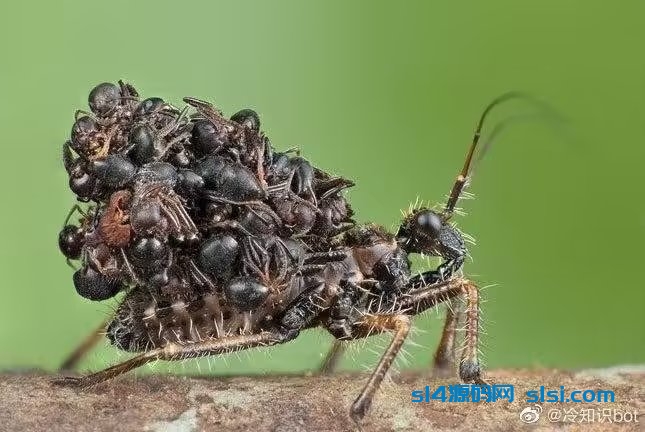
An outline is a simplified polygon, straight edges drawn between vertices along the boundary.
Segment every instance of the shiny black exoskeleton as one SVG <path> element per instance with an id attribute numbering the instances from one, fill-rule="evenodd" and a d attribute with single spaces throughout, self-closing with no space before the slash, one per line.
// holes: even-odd
<path id="1" fill-rule="evenodd" d="M 289 284 L 304 256 L 328 248 L 326 237 L 340 233 L 352 225 L 351 209 L 339 192 L 353 182 L 327 175 L 300 156 L 274 152 L 269 141 L 260 131 L 260 118 L 254 110 L 242 109 L 227 119 L 208 103 L 191 98 L 184 99 L 197 110 L 198 116 L 188 117 L 158 96 L 141 100 L 132 85 L 101 83 L 87 97 L 91 112 L 78 115 L 70 139 L 63 147 L 64 165 L 70 177 L 70 186 L 79 200 L 97 202 L 95 220 L 88 239 L 86 233 L 82 243 L 72 227 L 61 233 L 60 246 L 69 259 L 82 259 L 84 269 L 91 264 L 99 244 L 102 259 L 110 262 L 109 278 L 103 266 L 94 264 L 91 270 L 113 280 L 115 272 L 110 266 L 121 268 L 119 279 L 125 284 L 151 284 L 159 288 L 174 279 L 180 282 L 171 291 L 176 293 L 192 283 L 206 287 L 225 286 L 234 275 L 244 274 L 259 284 L 284 287 Z M 231 254 L 230 260 L 224 256 L 218 245 Z M 290 236 L 300 236 L 303 240 L 291 240 Z"/>
<path id="2" fill-rule="evenodd" d="M 59 245 L 67 259 L 81 259 L 82 267 L 72 277 L 78 293 L 91 300 L 103 300 L 126 291 L 106 332 L 112 344 L 127 351 L 144 352 L 114 367 L 70 382 L 88 386 L 104 381 L 150 361 L 183 359 L 287 342 L 309 327 L 324 327 L 338 340 L 352 340 L 387 331 L 393 332 L 393 339 L 367 385 L 353 404 L 349 414 L 356 423 L 365 415 L 377 390 L 410 331 L 410 317 L 456 297 L 464 297 L 467 304 L 463 314 L 466 341 L 459 366 L 459 375 L 465 382 L 483 383 L 477 354 L 479 319 L 478 288 L 460 274 L 467 252 L 463 236 L 451 221 L 459 198 L 467 183 L 485 116 L 496 105 L 518 94 L 509 94 L 495 100 L 482 114 L 464 165 L 453 186 L 444 210 L 418 208 L 407 214 L 395 234 L 373 224 L 356 225 L 352 219 L 353 211 L 343 193 L 354 182 L 326 173 L 293 151 L 276 152 L 260 128 L 260 119 L 253 110 L 243 110 L 227 118 L 211 104 L 194 98 L 183 99 L 196 113 L 186 116 L 156 97 L 141 101 L 132 87 L 119 82 L 119 87 L 102 84 L 92 91 L 89 100 L 92 114 L 78 118 L 69 141 L 63 148 L 64 165 L 79 199 L 94 201 L 95 211 L 86 213 L 77 227 L 65 227 L 59 237 Z M 460 307 L 449 308 L 435 364 L 442 367 L 452 364 Z M 443 261 L 436 267 L 413 275 L 409 257 L 414 254 L 437 256 Z"/>
<path id="3" fill-rule="evenodd" d="M 113 297 L 126 287 L 119 278 L 107 276 L 95 270 L 90 266 L 86 266 L 76 271 L 73 276 L 73 280 L 77 293 L 88 300 L 99 301 L 106 300 Z"/>
<path id="4" fill-rule="evenodd" d="M 266 192 L 255 174 L 247 167 L 239 163 L 231 161 L 226 158 L 218 156 L 208 156 L 197 163 L 194 172 L 204 180 L 204 196 L 208 199 L 215 201 L 238 203 L 261 200 L 266 197 Z"/>
<path id="5" fill-rule="evenodd" d="M 212 236 L 204 241 L 199 248 L 198 257 L 198 262 L 201 269 L 216 281 L 221 282 L 228 280 L 232 275 L 240 258 L 240 246 L 238 241 L 233 236 L 225 234 L 218 234 Z"/>
<path id="6" fill-rule="evenodd" d="M 66 225 L 59 234 L 58 243 L 61 251 L 66 258 L 74 260 L 80 258 L 83 247 L 85 243 L 85 232 L 80 227 L 73 225 Z"/>
<path id="7" fill-rule="evenodd" d="M 112 83 L 101 83 L 94 88 L 90 93 L 88 99 L 89 106 L 93 113 L 102 116 L 108 115 L 112 111 L 118 106 L 121 100 L 122 96 L 120 88 Z"/>
<path id="8" fill-rule="evenodd" d="M 239 111 L 231 116 L 231 120 L 251 130 L 258 132 L 260 131 L 260 127 L 261 125 L 259 116 L 254 110 L 248 109 L 244 109 Z"/>

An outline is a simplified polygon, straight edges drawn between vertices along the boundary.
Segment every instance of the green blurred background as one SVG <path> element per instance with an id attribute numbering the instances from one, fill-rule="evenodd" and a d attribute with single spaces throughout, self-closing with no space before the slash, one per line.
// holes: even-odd
<path id="1" fill-rule="evenodd" d="M 213 2 L 113 1 L 6 2 L 0 7 L 2 167 L 0 342 L 0 367 L 55 367 L 66 353 L 106 316 L 114 305 L 86 302 L 74 292 L 70 270 L 57 250 L 56 237 L 73 200 L 61 161 L 61 146 L 70 132 L 75 109 L 85 109 L 88 91 L 99 82 L 123 79 L 134 84 L 145 97 L 161 96 L 178 103 L 187 95 L 212 100 L 228 114 L 249 106 L 260 112 L 264 129 L 280 150 L 299 145 L 305 157 L 326 169 L 356 180 L 350 197 L 359 219 L 395 226 L 402 210 L 418 197 L 433 203 L 444 199 L 462 162 L 475 122 L 487 102 L 510 89 L 527 91 L 554 107 L 567 121 L 557 124 L 544 117 L 508 127 L 479 166 L 470 190 L 478 199 L 462 202 L 469 215 L 458 219 L 461 227 L 477 239 L 465 271 L 483 285 L 496 285 L 484 291 L 484 356 L 488 367 L 531 366 L 583 367 L 645 362 L 645 284 L 642 278 L 645 237 L 645 208 L 642 191 L 645 138 L 645 4 L 640 1 L 564 1 L 521 2 L 509 1 L 476 2 L 274 1 Z M 215 360 L 156 367 L 160 371 L 191 372 L 208 367 L 215 373 L 298 372 L 316 367 L 332 338 L 321 331 L 310 331 L 289 345 Z M 409 367 L 423 368 L 429 363 L 441 327 L 438 313 L 416 318 L 418 331 L 408 349 Z M 381 339 L 356 345 L 344 359 L 343 369 L 376 364 L 370 350 L 386 343 Z M 92 370 L 125 357 L 104 343 L 81 367 Z M 525 103 L 513 102 L 496 111 L 488 130 L 499 120 L 535 110 Z"/>

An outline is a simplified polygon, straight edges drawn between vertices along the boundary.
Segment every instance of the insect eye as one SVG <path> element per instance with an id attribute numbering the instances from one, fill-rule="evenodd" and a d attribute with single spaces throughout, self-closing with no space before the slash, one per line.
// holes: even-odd
<path id="1" fill-rule="evenodd" d="M 421 211 L 416 217 L 416 223 L 420 230 L 426 234 L 434 237 L 438 235 L 443 225 L 443 221 L 439 215 L 431 211 Z"/>

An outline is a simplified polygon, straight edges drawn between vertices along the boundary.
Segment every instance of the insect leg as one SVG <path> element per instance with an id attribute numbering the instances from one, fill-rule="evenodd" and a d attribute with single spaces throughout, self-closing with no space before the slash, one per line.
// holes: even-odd
<path id="1" fill-rule="evenodd" d="M 471 282 L 461 278 L 456 277 L 439 282 L 422 285 L 416 283 L 413 277 L 407 285 L 413 289 L 407 292 L 405 296 L 397 300 L 396 307 L 403 310 L 408 309 L 411 314 L 415 315 L 439 304 L 447 301 L 463 293 L 462 285 Z"/>
<path id="2" fill-rule="evenodd" d="M 188 214 L 185 208 L 177 196 L 173 195 L 174 196 L 168 196 L 162 197 L 162 204 L 161 208 L 168 218 L 170 223 L 174 225 L 178 233 L 178 235 L 183 236 L 184 234 L 188 234 L 187 238 L 190 240 L 194 240 L 198 237 L 199 231 Z"/>
<path id="3" fill-rule="evenodd" d="M 320 313 L 330 300 L 330 295 L 335 293 L 323 283 L 319 283 L 310 290 L 301 294 L 294 302 L 292 307 L 286 311 L 280 321 L 279 328 L 272 331 L 264 331 L 256 334 L 232 336 L 221 338 L 207 339 L 199 342 L 187 344 L 171 342 L 163 346 L 137 355 L 128 360 L 95 373 L 82 377 L 64 377 L 56 382 L 60 384 L 86 388 L 108 380 L 153 361 L 161 360 L 172 361 L 220 354 L 262 346 L 267 346 L 284 343 L 297 337 L 301 329 L 307 327 Z"/>
<path id="4" fill-rule="evenodd" d="M 325 375 L 333 373 L 346 348 L 346 343 L 339 340 L 335 339 L 332 346 L 327 353 L 320 367 L 318 372 Z"/>
<path id="5" fill-rule="evenodd" d="M 470 282 L 464 286 L 464 292 L 466 296 L 467 304 L 465 311 L 466 325 L 465 344 L 460 363 L 459 370 L 460 378 L 465 382 L 473 382 L 477 384 L 487 384 L 481 376 L 481 366 L 478 357 L 479 329 L 479 289 L 474 283 Z"/>
<path id="6" fill-rule="evenodd" d="M 298 270 L 299 274 L 305 276 L 315 274 L 321 272 L 326 268 L 326 264 L 305 264 L 307 265 L 302 265 Z"/>
<path id="7" fill-rule="evenodd" d="M 82 216 L 86 216 L 87 214 L 85 210 L 79 205 L 78 204 L 74 204 L 69 211 L 65 219 L 63 226 L 66 226 L 69 222 L 69 221 L 76 211 L 77 212 Z"/>
<path id="8" fill-rule="evenodd" d="M 108 380 L 153 361 L 162 360 L 172 361 L 221 354 L 237 350 L 241 350 L 259 346 L 266 346 L 284 342 L 288 339 L 278 332 L 262 332 L 257 334 L 234 336 L 217 339 L 210 339 L 195 343 L 187 344 L 182 344 L 171 342 L 162 347 L 142 353 L 130 359 L 95 373 L 81 377 L 64 377 L 56 383 L 60 384 L 86 388 Z"/>
<path id="9" fill-rule="evenodd" d="M 451 374 L 452 367 L 455 363 L 455 341 L 456 331 L 459 319 L 459 310 L 454 309 L 458 306 L 449 302 L 447 306 L 445 319 L 441 338 L 438 346 L 435 352 L 433 360 L 433 368 L 436 374 L 440 376 L 447 376 Z"/>
<path id="10" fill-rule="evenodd" d="M 82 341 L 66 358 L 59 367 L 59 371 L 72 371 L 90 350 L 94 348 L 104 335 L 108 324 L 111 320 L 105 320 Z"/>
<path id="11" fill-rule="evenodd" d="M 384 353 L 375 369 L 359 395 L 353 403 L 350 409 L 350 415 L 353 421 L 358 424 L 365 415 L 369 409 L 375 394 L 386 375 L 409 333 L 411 325 L 409 316 L 400 314 L 396 315 L 386 314 L 379 314 L 375 315 L 368 315 L 362 318 L 361 321 L 355 324 L 355 329 L 358 337 L 363 337 L 373 332 L 380 332 L 388 330 L 394 331 L 394 335 L 390 344 Z"/>
<path id="12" fill-rule="evenodd" d="M 307 265 L 312 264 L 325 264 L 329 262 L 343 261 L 347 258 L 348 252 L 344 250 L 330 250 L 332 251 L 319 252 L 315 252 L 309 253 L 305 255 L 303 264 Z"/>
<path id="13" fill-rule="evenodd" d="M 415 314 L 462 294 L 466 297 L 467 306 L 465 312 L 465 344 L 460 363 L 459 370 L 460 377 L 464 382 L 485 383 L 481 376 L 481 368 L 478 358 L 479 326 L 479 289 L 473 282 L 463 278 L 456 277 L 426 287 L 410 291 L 407 296 L 398 303 L 398 307 L 409 308 Z"/>
<path id="14" fill-rule="evenodd" d="M 313 280 L 309 285 L 292 303 L 290 307 L 284 313 L 280 319 L 280 328 L 282 333 L 286 333 L 292 337 L 296 337 L 301 329 L 306 328 L 317 319 L 323 311 L 327 310 L 331 302 L 337 294 L 337 287 L 328 284 L 320 280 Z"/>

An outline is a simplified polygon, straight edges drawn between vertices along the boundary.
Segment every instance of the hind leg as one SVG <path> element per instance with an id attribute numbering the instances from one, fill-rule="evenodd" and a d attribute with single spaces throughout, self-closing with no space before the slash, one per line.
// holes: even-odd
<path id="1" fill-rule="evenodd" d="M 80 362 L 98 343 L 103 337 L 110 319 L 104 321 L 83 340 L 66 358 L 59 367 L 59 371 L 72 371 Z"/>
<path id="2" fill-rule="evenodd" d="M 333 344 L 327 353 L 318 371 L 321 374 L 325 375 L 330 374 L 334 372 L 346 348 L 346 343 L 339 340 L 334 340 Z"/>

